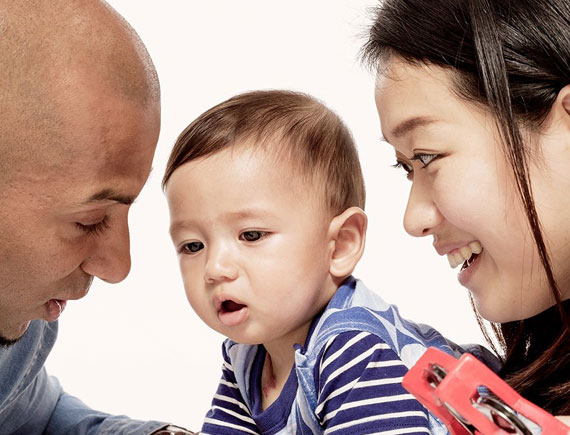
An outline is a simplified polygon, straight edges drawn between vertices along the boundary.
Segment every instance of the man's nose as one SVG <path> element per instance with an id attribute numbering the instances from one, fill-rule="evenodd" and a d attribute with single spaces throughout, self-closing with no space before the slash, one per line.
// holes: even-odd
<path id="1" fill-rule="evenodd" d="M 425 183 L 418 183 L 414 182 L 411 188 L 407 205 L 404 217 L 404 226 L 406 231 L 411 235 L 417 237 L 426 236 L 432 234 L 434 229 L 443 222 L 444 218 L 434 202 L 432 196 L 431 187 Z"/>
<path id="2" fill-rule="evenodd" d="M 120 215 L 114 216 L 107 229 L 96 237 L 94 248 L 90 251 L 89 256 L 83 262 L 81 267 L 83 271 L 90 275 L 95 276 L 106 282 L 113 283 L 117 283 L 123 280 L 128 274 L 131 268 L 130 247 L 130 240 L 128 224 L 128 210 L 123 210 Z"/>

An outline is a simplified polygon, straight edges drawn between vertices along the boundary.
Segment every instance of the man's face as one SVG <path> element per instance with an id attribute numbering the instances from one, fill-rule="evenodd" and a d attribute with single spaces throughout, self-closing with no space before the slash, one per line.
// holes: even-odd
<path id="1" fill-rule="evenodd" d="M 129 206 L 139 193 L 149 174 L 160 127 L 159 102 L 137 103 L 103 91 L 87 91 L 75 90 L 74 98 L 69 98 L 60 113 L 61 125 L 57 126 L 58 144 L 39 147 L 41 155 L 16 162 L 16 169 L 10 172 L 0 194 L 0 238 L 2 245 L 0 252 L 0 344 L 7 344 L 21 337 L 32 319 L 56 320 L 68 301 L 85 297 L 94 276 L 113 284 L 127 277 L 130 267 L 128 216 Z"/>

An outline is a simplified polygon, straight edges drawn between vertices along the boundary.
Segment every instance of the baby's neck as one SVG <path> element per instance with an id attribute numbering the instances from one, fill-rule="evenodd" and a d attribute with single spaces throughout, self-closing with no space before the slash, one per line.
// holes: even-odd
<path id="1" fill-rule="evenodd" d="M 275 365 L 270 355 L 267 351 L 263 367 L 261 379 L 261 404 L 263 410 L 267 409 L 271 404 L 277 400 L 288 378 L 293 366 L 294 358 L 289 361 L 280 361 L 276 358 Z"/>
<path id="2" fill-rule="evenodd" d="M 307 336 L 310 324 L 306 324 L 292 336 L 283 340 L 279 340 L 269 343 L 264 344 L 266 355 L 263 367 L 261 379 L 261 404 L 263 410 L 267 409 L 272 403 L 276 401 L 281 393 L 294 365 L 295 357 L 294 343 L 303 344 Z"/>

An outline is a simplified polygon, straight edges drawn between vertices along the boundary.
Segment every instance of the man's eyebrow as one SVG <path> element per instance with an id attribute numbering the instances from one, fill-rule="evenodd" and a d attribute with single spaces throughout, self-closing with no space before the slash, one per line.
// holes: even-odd
<path id="1" fill-rule="evenodd" d="M 431 123 L 435 122 L 434 118 L 422 116 L 418 116 L 406 120 L 397 125 L 391 132 L 391 137 L 397 138 L 405 135 L 409 133 L 416 128 L 424 126 Z"/>
<path id="2" fill-rule="evenodd" d="M 126 195 L 119 193 L 112 189 L 104 189 L 90 196 L 86 202 L 87 203 L 101 201 L 114 201 L 126 205 L 130 205 L 134 202 L 135 198 L 134 196 Z"/>

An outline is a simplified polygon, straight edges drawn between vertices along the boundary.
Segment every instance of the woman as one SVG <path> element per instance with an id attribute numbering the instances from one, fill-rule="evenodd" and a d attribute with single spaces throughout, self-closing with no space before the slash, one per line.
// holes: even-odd
<path id="1" fill-rule="evenodd" d="M 412 185 L 403 225 L 412 236 L 433 236 L 435 251 L 448 257 L 452 267 L 460 266 L 459 282 L 469 290 L 478 316 L 490 321 L 505 360 L 500 375 L 525 397 L 556 415 L 570 415 L 570 28 L 570 3 L 566 0 L 387 0 L 378 9 L 362 55 L 377 70 L 376 99 L 383 135 L 394 148 L 398 167 L 404 168 Z"/>

